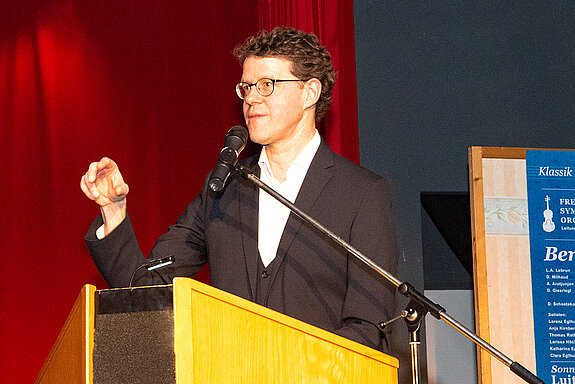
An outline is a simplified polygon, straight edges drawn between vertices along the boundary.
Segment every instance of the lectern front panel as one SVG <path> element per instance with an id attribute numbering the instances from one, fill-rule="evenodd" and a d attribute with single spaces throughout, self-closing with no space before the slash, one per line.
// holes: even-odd
<path id="1" fill-rule="evenodd" d="M 98 384 L 142 383 L 169 384 L 175 383 L 174 327 L 173 320 L 173 291 L 171 286 L 162 286 L 158 287 L 141 287 L 130 289 L 96 291 L 96 305 L 93 362 L 93 383 Z"/>

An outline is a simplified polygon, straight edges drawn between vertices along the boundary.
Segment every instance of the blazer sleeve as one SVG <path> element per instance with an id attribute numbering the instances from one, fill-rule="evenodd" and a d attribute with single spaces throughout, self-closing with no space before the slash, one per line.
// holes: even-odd
<path id="1" fill-rule="evenodd" d="M 377 326 L 380 322 L 388 320 L 394 316 L 395 293 L 396 287 L 382 276 L 370 268 L 350 253 L 348 257 L 348 286 L 343 308 L 342 319 L 343 326 L 335 332 L 343 336 L 384 351 L 389 351 L 389 328 L 383 334 Z M 385 179 L 379 178 L 370 184 L 362 198 L 350 232 L 350 244 L 378 265 L 393 275 L 397 273 L 398 253 L 398 247 L 395 229 L 392 217 L 392 196 L 390 187 Z"/>
<path id="2" fill-rule="evenodd" d="M 96 236 L 96 231 L 103 223 L 103 219 L 100 213 L 94 220 L 85 236 L 86 245 L 93 260 L 99 272 L 111 288 L 127 287 L 130 281 L 131 275 L 138 267 L 146 262 L 139 248 L 131 223 L 129 215 L 123 220 L 123 222 L 104 238 L 99 240 Z"/>

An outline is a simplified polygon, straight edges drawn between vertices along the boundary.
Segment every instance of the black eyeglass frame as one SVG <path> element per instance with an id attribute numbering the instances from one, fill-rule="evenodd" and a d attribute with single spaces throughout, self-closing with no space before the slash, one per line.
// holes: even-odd
<path id="1" fill-rule="evenodd" d="M 247 92 L 252 90 L 250 89 L 255 85 L 255 89 L 261 96 L 266 97 L 271 96 L 275 90 L 275 83 L 280 82 L 286 82 L 301 81 L 305 82 L 305 80 L 297 79 L 280 79 L 262 78 L 253 83 L 241 82 L 236 85 L 235 88 L 237 94 L 240 99 L 243 100 L 246 98 L 242 96 L 241 86 L 248 86 Z M 260 90 L 258 84 L 264 80 L 271 81 L 272 83 L 272 88 L 271 92 L 267 94 L 263 94 Z"/>

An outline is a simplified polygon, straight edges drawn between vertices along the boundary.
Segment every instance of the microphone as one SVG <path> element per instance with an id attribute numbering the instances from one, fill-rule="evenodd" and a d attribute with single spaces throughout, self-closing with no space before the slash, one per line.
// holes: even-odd
<path id="1" fill-rule="evenodd" d="M 129 288 L 132 288 L 134 278 L 137 272 L 143 268 L 146 268 L 149 272 L 154 270 L 171 264 L 175 261 L 175 257 L 172 255 L 164 258 L 150 260 L 143 264 L 138 267 L 133 273 L 130 279 Z"/>
<path id="2" fill-rule="evenodd" d="M 175 257 L 171 254 L 169 257 L 158 259 L 156 259 L 149 261 L 147 265 L 144 266 L 149 270 L 147 271 L 149 271 L 166 266 L 173 263 L 175 261 Z"/>
<path id="3" fill-rule="evenodd" d="M 229 176 L 232 172 L 237 164 L 239 155 L 246 145 L 248 137 L 248 132 L 246 128 L 241 126 L 235 126 L 230 129 L 226 135 L 224 143 L 224 147 L 221 151 L 216 165 L 212 173 L 208 184 L 210 189 L 215 192 L 221 190 L 224 186 Z"/>

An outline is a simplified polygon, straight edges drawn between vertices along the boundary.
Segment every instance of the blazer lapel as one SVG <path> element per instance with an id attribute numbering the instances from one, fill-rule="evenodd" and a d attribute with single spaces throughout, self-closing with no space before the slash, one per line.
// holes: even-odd
<path id="1" fill-rule="evenodd" d="M 333 165 L 333 153 L 323 139 L 305 177 L 295 202 L 294 204 L 304 212 L 309 213 L 327 184 L 333 176 L 333 171 L 330 169 Z M 280 241 L 276 258 L 278 265 L 282 262 L 294 238 L 304 221 L 291 212 Z M 275 279 L 275 272 L 272 278 Z M 275 268 L 276 273 L 279 268 Z"/>
<path id="2" fill-rule="evenodd" d="M 242 246 L 244 253 L 247 272 L 251 289 L 251 297 L 253 301 L 256 297 L 257 279 L 257 268 L 259 255 L 258 244 L 258 217 L 259 195 L 259 188 L 252 182 L 238 175 L 240 184 L 239 189 L 239 207 L 242 237 Z M 259 177 L 260 171 L 257 162 L 258 158 L 257 155 L 253 163 L 245 166 Z"/>

